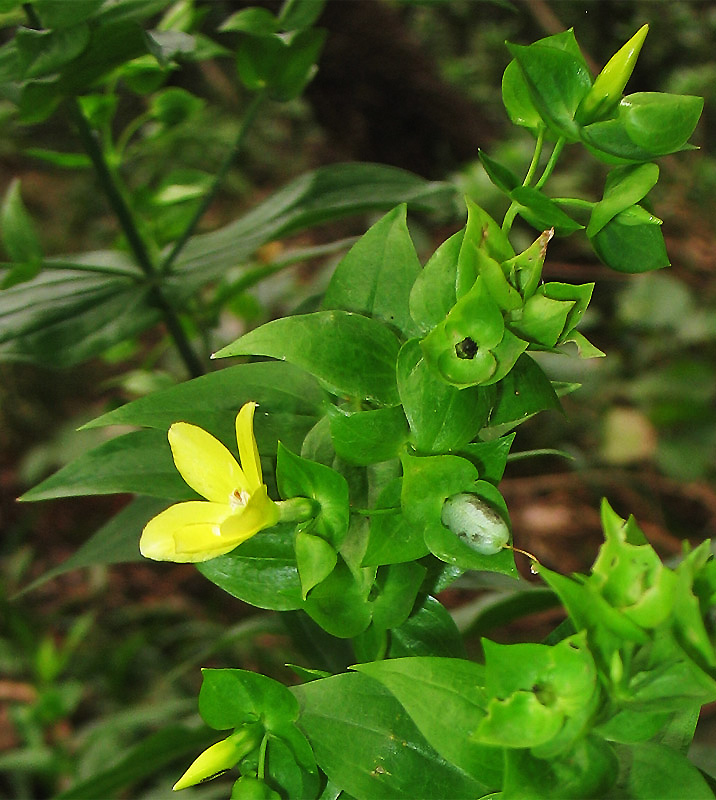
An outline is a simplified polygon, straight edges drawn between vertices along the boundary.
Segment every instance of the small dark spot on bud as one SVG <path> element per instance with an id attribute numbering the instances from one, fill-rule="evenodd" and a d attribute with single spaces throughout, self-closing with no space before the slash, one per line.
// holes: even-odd
<path id="1" fill-rule="evenodd" d="M 472 360 L 478 352 L 478 345 L 469 337 L 467 337 L 455 345 L 455 351 L 458 358 Z"/>

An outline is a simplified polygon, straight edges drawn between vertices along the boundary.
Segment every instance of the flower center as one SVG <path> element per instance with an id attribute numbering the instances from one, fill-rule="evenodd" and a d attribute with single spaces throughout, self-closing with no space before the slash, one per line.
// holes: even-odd
<path id="1" fill-rule="evenodd" d="M 229 498 L 229 505 L 233 508 L 242 508 L 246 506 L 250 498 L 250 496 L 248 492 L 244 490 L 235 488 Z"/>

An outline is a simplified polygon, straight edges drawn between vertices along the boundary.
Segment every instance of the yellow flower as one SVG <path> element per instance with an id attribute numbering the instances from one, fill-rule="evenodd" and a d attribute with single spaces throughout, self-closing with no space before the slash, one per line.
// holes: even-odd
<path id="1" fill-rule="evenodd" d="M 241 467 L 225 446 L 201 427 L 179 421 L 170 427 L 168 436 L 175 464 L 185 482 L 208 501 L 183 502 L 171 506 L 149 521 L 142 532 L 139 551 L 147 558 L 178 562 L 201 562 L 227 553 L 261 530 L 274 525 L 279 520 L 279 507 L 269 497 L 263 480 L 259 456 L 253 431 L 253 417 L 257 403 L 249 402 L 242 407 L 236 418 L 236 433 Z"/>

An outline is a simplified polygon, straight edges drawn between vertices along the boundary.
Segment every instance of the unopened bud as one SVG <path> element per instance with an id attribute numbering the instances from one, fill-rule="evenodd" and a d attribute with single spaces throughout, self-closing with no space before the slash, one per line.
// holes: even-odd
<path id="1" fill-rule="evenodd" d="M 507 523 L 492 507 L 475 494 L 463 493 L 447 498 L 443 505 L 441 520 L 443 525 L 454 533 L 474 550 L 485 555 L 495 555 L 509 543 L 510 533 Z"/>

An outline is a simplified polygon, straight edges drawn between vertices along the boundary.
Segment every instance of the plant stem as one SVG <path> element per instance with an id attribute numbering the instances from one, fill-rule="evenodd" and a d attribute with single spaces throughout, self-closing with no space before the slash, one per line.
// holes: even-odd
<path id="1" fill-rule="evenodd" d="M 211 187 L 205 195 L 185 229 L 175 242 L 171 250 L 160 265 L 160 272 L 166 274 L 170 271 L 177 258 L 194 232 L 198 224 L 214 200 L 223 181 L 236 158 L 242 148 L 244 139 L 258 111 L 266 96 L 266 92 L 262 91 L 254 96 L 246 111 L 233 145 L 217 172 Z"/>
<path id="2" fill-rule="evenodd" d="M 542 126 L 539 130 L 532 159 L 522 184 L 523 187 L 529 186 L 535 174 L 543 149 L 545 128 Z M 503 220 L 502 229 L 505 234 L 509 233 L 513 222 L 516 216 L 518 208 L 518 204 L 513 201 L 506 212 Z"/>
<path id="3" fill-rule="evenodd" d="M 105 159 L 104 154 L 77 101 L 74 97 L 70 102 L 70 110 L 81 141 L 92 162 L 101 186 L 108 199 L 126 237 L 135 259 L 147 278 L 153 280 L 148 284 L 150 301 L 161 313 L 168 331 L 174 342 L 190 374 L 194 377 L 204 374 L 203 365 L 191 346 L 175 310 L 166 298 L 157 284 L 153 282 L 156 277 L 156 272 L 148 250 L 130 210 Z"/>
<path id="4" fill-rule="evenodd" d="M 552 173 L 560 156 L 566 142 L 565 137 L 560 137 L 557 141 L 550 156 L 549 160 L 541 176 L 535 185 L 536 190 L 542 188 Z"/>

